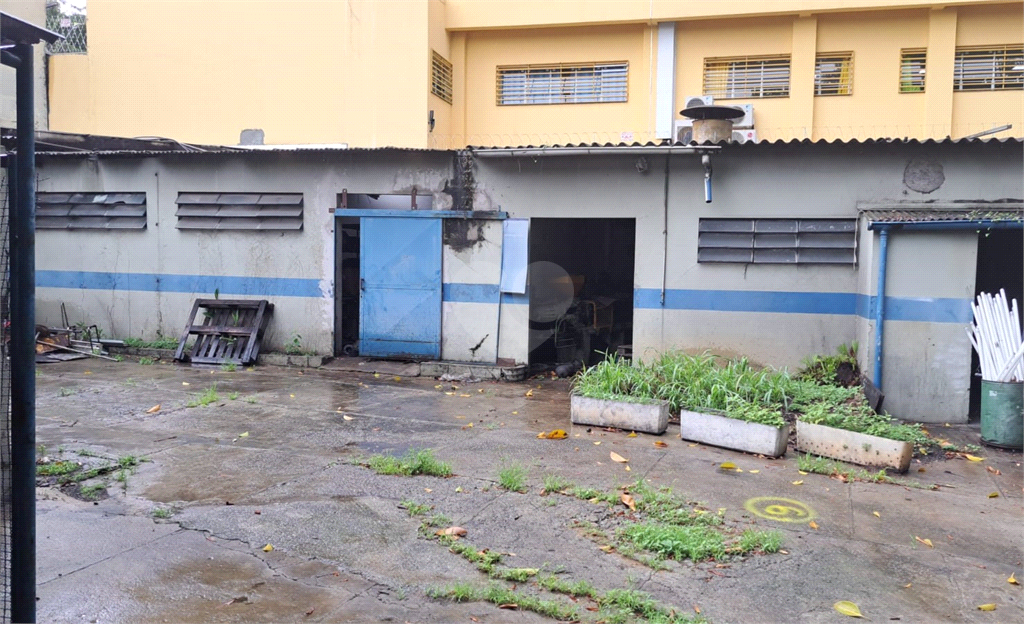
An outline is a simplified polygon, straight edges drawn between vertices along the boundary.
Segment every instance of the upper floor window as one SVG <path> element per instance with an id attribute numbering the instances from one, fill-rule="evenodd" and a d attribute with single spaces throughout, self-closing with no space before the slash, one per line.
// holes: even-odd
<path id="1" fill-rule="evenodd" d="M 791 60 L 789 55 L 733 57 L 706 58 L 704 62 L 704 82 L 703 93 L 720 99 L 741 98 L 755 98 L 788 97 L 790 89 Z"/>
<path id="2" fill-rule="evenodd" d="M 432 51 L 431 93 L 435 95 L 449 104 L 452 103 L 452 63 L 434 51 Z"/>
<path id="3" fill-rule="evenodd" d="M 899 93 L 915 93 L 924 92 L 925 88 L 926 68 L 926 49 L 922 48 L 901 49 L 900 74 L 900 80 Z"/>
<path id="4" fill-rule="evenodd" d="M 981 90 L 1011 90 L 1024 88 L 1024 46 L 1018 44 L 992 47 L 958 47 L 955 54 L 954 65 L 954 91 Z"/>
<path id="5" fill-rule="evenodd" d="M 628 62 L 504 66 L 497 68 L 497 105 L 598 103 L 626 102 L 628 91 Z"/>
<path id="6" fill-rule="evenodd" d="M 837 52 L 820 54 L 816 57 L 814 90 L 815 96 L 842 95 L 851 95 L 853 80 L 853 52 Z"/>

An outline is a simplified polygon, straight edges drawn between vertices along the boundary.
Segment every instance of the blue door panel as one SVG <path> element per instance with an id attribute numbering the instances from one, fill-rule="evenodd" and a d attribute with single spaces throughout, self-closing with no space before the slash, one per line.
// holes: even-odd
<path id="1" fill-rule="evenodd" d="M 441 249 L 442 219 L 422 219 L 402 217 L 362 217 L 361 222 L 361 241 L 360 354 L 377 357 L 409 356 L 439 358 L 441 338 Z"/>

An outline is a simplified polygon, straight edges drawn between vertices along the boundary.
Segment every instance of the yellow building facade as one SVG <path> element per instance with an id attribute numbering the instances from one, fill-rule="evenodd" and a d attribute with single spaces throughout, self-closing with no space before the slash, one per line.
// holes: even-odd
<path id="1" fill-rule="evenodd" d="M 89 0 L 87 55 L 54 55 L 49 62 L 50 129 L 58 131 L 125 136 L 161 136 L 194 143 L 237 144 L 242 130 L 261 130 L 267 144 L 346 143 L 354 147 L 446 148 L 686 140 L 687 123 L 678 112 L 696 99 L 750 108 L 738 127 L 745 140 L 909 138 L 957 138 L 983 133 L 996 137 L 1024 137 L 1024 3 L 977 0 L 943 3 L 914 0 L 775 0 L 771 2 L 664 0 L 606 2 L 437 0 L 264 1 Z"/>

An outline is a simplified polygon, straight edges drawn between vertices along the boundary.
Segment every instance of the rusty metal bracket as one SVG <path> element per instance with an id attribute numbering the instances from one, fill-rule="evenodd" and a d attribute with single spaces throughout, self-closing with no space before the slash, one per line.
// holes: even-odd
<path id="1" fill-rule="evenodd" d="M 347 188 L 346 188 L 342 190 L 341 197 L 341 208 L 346 209 L 347 209 L 347 198 L 348 200 Z"/>
<path id="2" fill-rule="evenodd" d="M 411 209 L 416 211 L 417 207 L 417 189 L 413 185 L 411 193 Z"/>

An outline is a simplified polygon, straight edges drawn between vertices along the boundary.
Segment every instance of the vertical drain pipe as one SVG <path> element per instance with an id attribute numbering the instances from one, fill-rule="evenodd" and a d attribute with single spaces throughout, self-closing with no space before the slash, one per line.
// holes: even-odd
<path id="1" fill-rule="evenodd" d="M 881 225 L 879 232 L 879 262 L 877 278 L 877 291 L 875 307 L 875 357 L 873 377 L 874 384 L 881 390 L 882 385 L 883 360 L 885 305 L 885 294 L 887 259 L 887 252 L 889 228 L 887 225 Z"/>
<path id="2" fill-rule="evenodd" d="M 668 231 L 667 231 L 669 211 L 669 194 L 670 172 L 670 163 L 671 153 L 666 153 L 664 184 L 663 225 L 663 268 L 661 289 L 660 296 L 660 305 L 664 309 L 666 298 L 667 268 L 668 238 Z"/>

